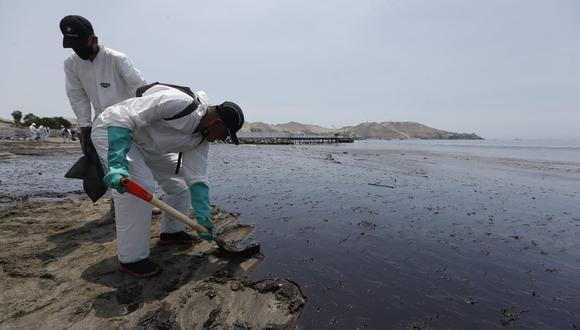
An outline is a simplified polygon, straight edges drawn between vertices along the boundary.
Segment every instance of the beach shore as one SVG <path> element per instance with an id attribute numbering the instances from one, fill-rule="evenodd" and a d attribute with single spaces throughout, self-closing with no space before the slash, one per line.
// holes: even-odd
<path id="1" fill-rule="evenodd" d="M 260 241 L 263 258 L 244 278 L 257 283 L 266 278 L 287 278 L 298 284 L 308 300 L 302 311 L 291 316 L 304 329 L 448 328 L 489 329 L 511 327 L 553 329 L 572 328 L 580 325 L 576 307 L 580 302 L 580 244 L 580 162 L 575 161 L 575 149 L 569 151 L 570 157 L 550 158 L 543 148 L 526 150 L 523 156 L 508 148 L 495 155 L 488 150 L 489 141 L 481 141 L 487 152 L 452 152 L 429 145 L 421 150 L 410 145 L 385 141 L 376 147 L 362 144 L 331 146 L 252 146 L 212 145 L 209 172 L 212 200 L 220 209 L 235 213 L 240 223 L 253 223 L 256 227 L 255 238 Z M 55 183 L 67 167 L 58 156 L 18 156 L 8 161 L 11 171 L 1 172 L 6 187 L 20 197 L 4 197 L 2 222 L 9 223 L 37 204 L 42 206 L 36 217 L 56 214 L 55 207 L 64 207 L 63 212 L 79 212 L 71 201 L 46 205 L 34 200 L 39 187 L 13 181 L 7 176 L 34 175 L 35 165 L 46 161 L 54 175 L 37 174 L 38 182 L 45 182 L 42 197 L 59 186 L 59 191 L 76 191 L 79 187 L 64 181 Z M 181 289 L 200 284 L 189 277 L 175 277 L 173 273 L 195 271 L 186 269 L 181 263 L 170 266 L 172 274 L 164 273 L 164 281 L 177 281 L 181 287 L 165 297 L 163 293 L 143 300 L 136 311 L 125 316 L 97 313 L 114 303 L 114 299 L 87 299 L 86 319 L 97 322 L 128 322 L 133 325 L 149 311 L 146 307 L 168 302 L 170 310 L 185 311 L 171 305 Z M 98 257 L 94 246 L 90 253 L 74 255 L 76 259 L 65 264 L 80 268 L 78 278 L 64 277 L 61 285 L 85 281 L 84 286 L 96 291 L 96 296 L 119 291 L 112 283 L 130 283 L 109 272 L 109 284 L 94 283 L 85 274 L 106 260 L 106 269 L 114 269 L 114 236 L 110 227 L 105 256 Z M 58 299 L 28 309 L 28 314 L 11 315 L 10 324 L 45 316 Z M 19 226 L 13 223 L 1 231 L 10 246 L 17 243 Z M 53 241 L 38 239 L 40 252 L 57 248 Z M 46 279 L 35 277 L 16 277 L 37 287 Z M 16 250 L 6 245 L 2 267 Z M 61 226 L 70 226 L 69 219 L 50 220 Z M 52 286 L 44 294 L 58 294 L 62 288 Z M 65 228 L 52 232 L 47 238 L 69 230 Z M 15 281 L 4 271 L 2 281 Z M 169 252 L 195 254 L 197 247 L 190 251 Z M 67 163 L 73 163 L 76 156 L 68 156 Z M 12 204 L 20 198 L 27 204 Z M 74 225 L 82 229 L 85 220 Z"/>
<path id="2" fill-rule="evenodd" d="M 264 256 L 259 254 L 248 258 L 221 257 L 215 254 L 217 246 L 203 241 L 190 247 L 165 247 L 154 244 L 159 234 L 159 218 L 155 216 L 151 238 L 152 244 L 151 259 L 163 266 L 162 274 L 150 279 L 137 279 L 117 272 L 114 224 L 101 224 L 100 219 L 110 207 L 108 198 L 93 204 L 83 196 L 70 195 L 63 198 L 29 198 L 11 201 L 14 205 L 0 209 L 0 281 L 2 288 L 0 303 L 0 322 L 2 329 L 110 329 L 114 328 L 141 329 L 205 329 L 287 327 L 295 323 L 306 300 L 297 284 L 283 279 L 248 280 L 247 275 L 258 266 Z M 235 215 L 214 210 L 214 220 L 218 228 L 230 227 L 237 223 Z"/>
<path id="3" fill-rule="evenodd" d="M 306 301 L 299 285 L 289 280 L 276 278 L 248 280 L 248 275 L 262 262 L 263 254 L 248 256 L 224 255 L 215 244 L 203 241 L 192 246 L 156 246 L 159 233 L 159 215 L 154 215 L 151 236 L 151 259 L 162 266 L 161 275 L 148 279 L 137 279 L 117 272 L 115 223 L 103 223 L 102 218 L 110 208 L 110 199 L 105 197 L 94 204 L 80 192 L 75 193 L 59 190 L 57 185 L 52 185 L 52 191 L 34 192 L 18 196 L 0 195 L 0 281 L 2 289 L 0 296 L 0 328 L 5 329 L 114 329 L 158 329 L 293 328 Z M 36 161 L 31 168 L 49 173 L 48 181 L 60 177 L 44 166 L 45 157 L 69 155 L 80 156 L 79 143 L 0 141 L 0 154 L 13 156 L 4 158 L 3 165 L 9 166 L 14 158 L 27 156 L 27 163 Z M 250 236 L 254 226 L 238 224 L 238 215 L 214 209 L 212 213 L 218 232 L 233 232 L 241 238 Z"/>

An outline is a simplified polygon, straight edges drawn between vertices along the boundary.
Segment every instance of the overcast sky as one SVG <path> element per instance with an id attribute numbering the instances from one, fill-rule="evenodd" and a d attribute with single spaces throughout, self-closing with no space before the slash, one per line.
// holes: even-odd
<path id="1" fill-rule="evenodd" d="M 197 1 L 54 1 L 0 0 L 0 37 L 3 47 L 0 57 L 0 118 L 10 118 L 13 110 L 44 116 L 74 117 L 64 90 L 63 61 L 72 50 L 62 48 L 62 36 L 58 24 L 63 15 L 80 14 L 91 21 L 101 44 L 126 53 L 148 81 L 170 82 L 205 90 L 214 104 L 231 99 L 243 107 L 247 121 L 277 123 L 292 121 L 338 127 L 368 121 L 416 121 L 435 128 L 461 132 L 473 132 L 487 138 L 580 138 L 580 0 L 371 0 Z"/>

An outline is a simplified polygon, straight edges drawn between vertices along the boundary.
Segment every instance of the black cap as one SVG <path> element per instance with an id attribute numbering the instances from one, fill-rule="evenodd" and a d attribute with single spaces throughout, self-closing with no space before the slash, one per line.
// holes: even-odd
<path id="1" fill-rule="evenodd" d="M 60 28 L 63 35 L 63 48 L 82 48 L 88 46 L 88 38 L 94 35 L 93 28 L 91 24 L 88 20 L 81 16 L 75 15 L 70 15 L 63 18 L 60 22 Z"/>
<path id="2" fill-rule="evenodd" d="M 244 123 L 244 116 L 242 111 L 240 107 L 236 104 L 232 102 L 227 101 L 217 106 L 217 112 L 225 124 L 228 129 L 229 136 L 234 144 L 238 145 L 239 143 L 236 133 L 240 130 Z"/>

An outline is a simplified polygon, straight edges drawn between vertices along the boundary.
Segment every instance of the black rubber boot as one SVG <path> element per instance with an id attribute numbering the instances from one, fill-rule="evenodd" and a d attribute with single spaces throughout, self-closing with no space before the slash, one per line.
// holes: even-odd
<path id="1" fill-rule="evenodd" d="M 202 240 L 199 237 L 191 235 L 184 231 L 173 233 L 161 233 L 160 238 L 158 244 L 161 245 L 168 245 L 187 244 L 191 244 L 198 243 Z"/>
<path id="2" fill-rule="evenodd" d="M 131 263 L 119 263 L 117 271 L 129 273 L 130 275 L 141 278 L 151 277 L 159 273 L 161 269 L 158 265 L 149 260 L 149 257 L 140 261 L 135 262 Z"/>

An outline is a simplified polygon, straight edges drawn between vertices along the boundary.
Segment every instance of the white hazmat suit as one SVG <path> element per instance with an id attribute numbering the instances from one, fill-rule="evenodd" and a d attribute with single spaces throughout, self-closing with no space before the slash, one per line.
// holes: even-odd
<path id="1" fill-rule="evenodd" d="M 39 137 L 40 141 L 46 141 L 48 133 L 47 128 L 42 125 L 40 125 L 37 131 L 37 133 Z"/>
<path id="2" fill-rule="evenodd" d="M 146 84 L 140 73 L 133 65 L 125 54 L 99 45 L 99 51 L 93 60 L 84 60 L 74 53 L 69 56 L 64 62 L 66 92 L 73 110 L 81 127 L 90 127 L 92 122 L 91 111 L 91 103 L 95 113 L 95 118 L 106 108 L 119 102 L 135 96 L 136 89 Z"/>
<path id="3" fill-rule="evenodd" d="M 36 140 L 38 136 L 38 129 L 36 127 L 35 123 L 34 123 L 29 126 L 30 138 L 32 140 Z"/>
<path id="4" fill-rule="evenodd" d="M 162 85 L 156 85 L 147 90 L 142 96 L 129 99 L 108 108 L 94 121 L 91 137 L 104 169 L 108 170 L 108 127 L 121 127 L 131 130 L 132 144 L 127 156 L 130 177 L 148 191 L 153 191 L 156 180 L 165 193 L 164 201 L 183 213 L 188 214 L 190 202 L 188 187 L 197 182 L 207 182 L 207 158 L 209 146 L 201 134 L 193 132 L 207 111 L 208 101 L 204 92 L 195 93 L 198 105 L 194 111 L 183 116 L 178 116 L 195 101 L 191 96 L 174 88 Z M 148 257 L 150 248 L 149 243 L 152 206 L 145 202 L 127 193 L 121 194 L 113 189 L 113 197 L 115 205 L 118 256 L 120 263 L 130 263 L 139 261 Z M 163 213 L 161 225 L 161 233 L 174 233 L 185 230 L 185 225 L 176 220 L 169 219 Z M 183 152 L 183 164 L 179 174 L 175 174 L 177 164 L 178 152 Z"/>

